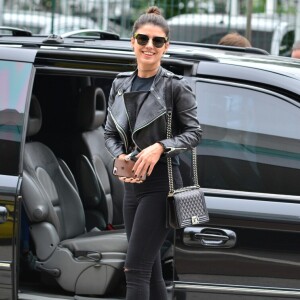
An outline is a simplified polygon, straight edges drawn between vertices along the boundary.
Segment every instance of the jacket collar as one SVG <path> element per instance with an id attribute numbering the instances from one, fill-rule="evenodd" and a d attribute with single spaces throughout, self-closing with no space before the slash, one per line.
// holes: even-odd
<path id="1" fill-rule="evenodd" d="M 149 93 L 148 92 L 147 98 L 140 110 L 136 120 L 134 128 L 133 133 L 153 122 L 155 120 L 160 116 L 166 113 L 165 94 L 164 88 L 164 84 L 160 81 L 162 77 L 168 77 L 168 71 L 161 67 L 161 65 L 155 77 Z M 145 93 L 134 92 L 130 92 L 132 84 L 134 78 L 137 73 L 137 69 L 125 79 L 121 87 L 118 89 L 114 104 L 111 110 L 111 114 L 112 113 L 119 126 L 121 126 L 125 132 L 128 132 L 129 128 L 128 118 L 126 108 L 124 101 L 129 101 L 133 97 L 144 97 Z"/>
<path id="2" fill-rule="evenodd" d="M 118 94 L 121 95 L 126 92 L 130 92 L 131 86 L 132 86 L 132 82 L 135 77 L 137 74 L 138 70 L 136 69 L 135 71 L 131 73 L 128 78 L 124 81 L 123 85 L 118 89 Z M 160 66 L 152 84 L 152 88 L 158 92 L 157 88 L 156 90 L 157 83 L 161 78 L 161 77 L 166 75 L 167 71 L 163 68 Z"/>

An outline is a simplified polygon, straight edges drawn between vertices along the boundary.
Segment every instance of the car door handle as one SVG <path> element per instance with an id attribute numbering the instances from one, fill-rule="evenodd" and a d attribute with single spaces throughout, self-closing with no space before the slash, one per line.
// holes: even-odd
<path id="1" fill-rule="evenodd" d="M 227 229 L 220 228 L 204 227 L 188 227 L 184 229 L 183 236 L 183 244 L 190 246 L 203 247 L 226 248 L 231 248 L 235 246 L 236 242 L 236 235 L 234 231 Z"/>
<path id="2" fill-rule="evenodd" d="M 7 220 L 8 215 L 8 211 L 7 211 L 6 207 L 2 206 L 0 206 L 0 224 L 3 223 L 5 223 Z"/>

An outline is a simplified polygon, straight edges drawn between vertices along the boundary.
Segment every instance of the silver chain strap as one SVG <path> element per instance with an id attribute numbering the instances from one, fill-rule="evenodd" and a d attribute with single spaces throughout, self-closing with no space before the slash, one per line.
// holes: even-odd
<path id="1" fill-rule="evenodd" d="M 172 164 L 171 157 L 167 157 L 167 166 L 168 170 L 169 188 L 169 195 L 172 195 L 174 192 L 174 181 L 173 177 Z M 168 139 L 172 137 L 171 128 L 172 116 L 172 112 L 168 112 L 167 115 L 167 139 Z"/>
<path id="2" fill-rule="evenodd" d="M 169 177 L 169 196 L 173 195 L 174 191 L 174 181 L 172 168 L 172 164 L 171 157 L 167 157 L 168 179 Z M 195 186 L 199 186 L 198 179 L 197 166 L 197 162 L 196 147 L 192 148 L 192 162 L 193 178 L 194 184 Z M 167 137 L 168 139 L 172 137 L 172 112 L 168 112 L 167 115 Z"/>

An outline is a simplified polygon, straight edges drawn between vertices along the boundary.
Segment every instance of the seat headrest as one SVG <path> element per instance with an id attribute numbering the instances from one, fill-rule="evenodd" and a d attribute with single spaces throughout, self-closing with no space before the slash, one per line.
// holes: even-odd
<path id="1" fill-rule="evenodd" d="M 42 113 L 40 105 L 36 96 L 34 95 L 31 96 L 31 101 L 30 105 L 28 123 L 26 135 L 28 137 L 32 136 L 38 133 L 41 127 L 42 123 Z"/>
<path id="2" fill-rule="evenodd" d="M 102 88 L 89 86 L 83 89 L 80 93 L 79 98 L 79 103 L 78 107 L 77 120 L 79 128 L 84 131 L 87 131 L 95 129 L 99 127 L 104 123 L 106 114 L 106 98 Z"/>

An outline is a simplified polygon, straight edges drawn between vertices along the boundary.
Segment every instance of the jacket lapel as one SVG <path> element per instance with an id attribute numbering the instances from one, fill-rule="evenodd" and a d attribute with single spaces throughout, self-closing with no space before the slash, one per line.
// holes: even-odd
<path id="1" fill-rule="evenodd" d="M 160 100 L 161 96 L 156 95 L 153 91 L 149 91 L 146 98 L 137 116 L 135 126 L 133 132 L 135 132 L 151 123 L 160 116 L 166 112 L 166 108 L 162 104 Z"/>
<path id="2" fill-rule="evenodd" d="M 129 132 L 129 122 L 128 115 L 126 108 L 125 101 L 136 101 L 136 97 L 146 97 L 142 106 L 137 116 L 133 132 L 134 133 L 144 127 L 151 123 L 155 120 L 160 116 L 166 113 L 166 108 L 164 92 L 164 85 L 162 84 L 160 91 L 157 87 L 159 86 L 159 81 L 163 79 L 164 71 L 161 66 L 155 78 L 151 88 L 148 93 L 142 92 L 130 92 L 133 78 L 135 77 L 136 71 L 131 75 L 117 92 L 114 103 L 111 108 L 111 112 L 119 126 L 123 128 L 125 132 Z M 144 99 L 140 99 L 141 101 Z"/>

